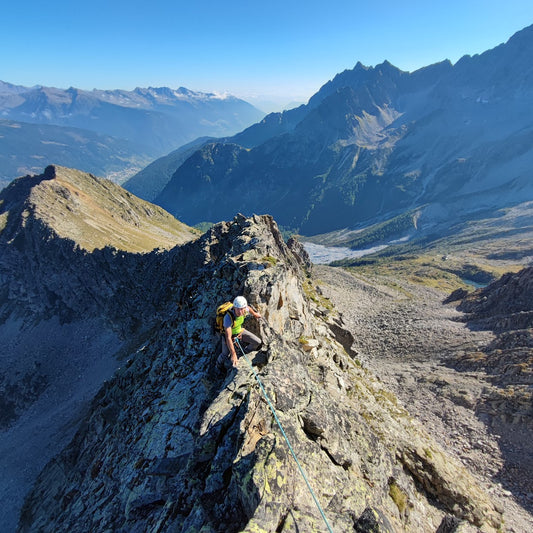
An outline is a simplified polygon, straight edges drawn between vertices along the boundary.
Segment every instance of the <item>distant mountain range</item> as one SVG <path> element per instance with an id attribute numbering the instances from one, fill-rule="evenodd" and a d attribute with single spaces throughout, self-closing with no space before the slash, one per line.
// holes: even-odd
<path id="1" fill-rule="evenodd" d="M 246 102 L 235 97 L 196 92 L 183 88 L 138 88 L 132 91 L 115 90 L 111 91 L 98 90 L 88 91 L 72 88 L 66 90 L 40 86 L 28 88 L 0 82 L 0 164 L 0 178 L 5 182 L 26 173 L 40 172 L 50 162 L 78 168 L 101 175 L 109 176 L 116 175 L 117 181 L 122 181 L 147 165 L 150 161 L 201 136 L 218 136 L 231 135 L 260 119 L 264 114 Z"/>
<path id="2" fill-rule="evenodd" d="M 501 207 L 533 198 L 533 25 L 514 35 L 508 42 L 480 55 L 464 57 L 454 65 L 446 61 L 410 73 L 402 71 L 387 62 L 372 68 L 358 63 L 353 70 L 344 71 L 322 87 L 308 104 L 286 112 L 272 114 L 233 137 L 206 143 L 180 164 L 154 201 L 188 224 L 229 219 L 236 213 L 271 213 L 282 226 L 307 236 L 347 228 L 363 228 L 412 212 L 407 224 L 400 224 L 399 233 L 421 228 L 424 221 L 428 230 L 438 221 L 444 222 L 482 210 Z M 156 177 L 145 174 L 144 179 L 153 181 Z"/>
<path id="3" fill-rule="evenodd" d="M 64 165 L 73 168 L 86 169 L 96 175 L 105 176 L 118 182 L 146 166 L 156 156 L 156 152 L 148 148 L 136 145 L 128 141 L 82 129 L 44 124 L 36 124 L 7 120 L 0 120 L 0 188 L 6 185 L 15 177 L 30 174 L 40 174 L 49 161 L 60 162 Z"/>

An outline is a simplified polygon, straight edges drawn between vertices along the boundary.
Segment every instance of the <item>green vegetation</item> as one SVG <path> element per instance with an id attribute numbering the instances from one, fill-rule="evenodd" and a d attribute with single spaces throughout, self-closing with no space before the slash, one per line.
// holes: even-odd
<path id="1" fill-rule="evenodd" d="M 460 287 L 471 290 L 480 285 L 485 285 L 498 278 L 507 272 L 516 272 L 522 269 L 528 257 L 533 257 L 533 217 L 532 208 L 525 206 L 520 209 L 503 211 L 492 215 L 492 218 L 472 220 L 450 228 L 446 234 L 428 236 L 405 243 L 390 246 L 383 250 L 357 259 L 346 259 L 332 264 L 351 269 L 358 275 L 370 278 L 380 278 L 380 282 L 386 285 L 398 285 L 394 288 L 405 291 L 396 283 L 401 280 L 450 292 Z"/>
<path id="2" fill-rule="evenodd" d="M 269 255 L 270 256 L 264 256 L 262 259 L 262 261 L 267 263 L 271 265 L 272 266 L 276 266 L 278 260 L 274 257 Z"/>
<path id="3" fill-rule="evenodd" d="M 367 276 L 379 276 L 383 283 L 407 295 L 407 291 L 393 280 L 402 279 L 417 284 L 449 292 L 461 287 L 472 290 L 472 286 L 465 280 L 477 281 L 471 277 L 471 264 L 467 267 L 459 259 L 451 269 L 442 258 L 427 254 L 421 254 L 420 256 L 412 255 L 408 257 L 399 256 L 393 257 L 382 257 L 352 262 L 348 265 L 349 269 L 360 275 Z M 477 266 L 477 279 L 482 279 L 487 283 L 499 277 L 498 271 L 493 268 L 484 270 L 481 266 Z"/>
<path id="4" fill-rule="evenodd" d="M 345 243 L 345 246 L 355 249 L 364 249 L 365 247 L 374 246 L 378 243 L 383 242 L 394 237 L 400 237 L 408 231 L 416 229 L 416 221 L 419 215 L 419 210 L 414 210 L 402 214 L 384 222 L 371 226 L 360 233 L 356 238 Z"/>
<path id="5" fill-rule="evenodd" d="M 318 292 L 316 287 L 311 279 L 305 279 L 302 284 L 303 291 L 307 298 L 317 304 L 331 311 L 333 310 L 333 305 L 329 299 L 323 296 Z"/>
<path id="6" fill-rule="evenodd" d="M 292 227 L 286 226 L 278 225 L 278 228 L 285 242 L 286 242 L 290 239 L 289 238 L 293 236 L 298 235 L 297 229 Z"/>
<path id="7" fill-rule="evenodd" d="M 202 234 L 206 232 L 214 226 L 214 223 L 205 221 L 194 225 L 193 228 L 197 230 L 202 233 Z"/>
<path id="8" fill-rule="evenodd" d="M 406 493 L 400 488 L 394 479 L 389 480 L 389 495 L 392 499 L 396 505 L 401 515 L 403 515 L 407 507 L 408 502 L 408 498 Z"/>

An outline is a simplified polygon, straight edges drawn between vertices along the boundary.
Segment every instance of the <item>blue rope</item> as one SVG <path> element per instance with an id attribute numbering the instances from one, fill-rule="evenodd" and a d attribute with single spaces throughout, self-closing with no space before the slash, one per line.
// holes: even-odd
<path id="1" fill-rule="evenodd" d="M 269 398 L 267 393 L 257 373 L 253 367 L 250 361 L 237 338 L 234 338 L 235 342 L 239 347 L 243 355 L 251 369 L 257 381 L 270 408 L 282 434 L 295 461 L 301 474 L 305 481 L 307 486 L 318 509 L 326 525 L 329 532 L 334 533 L 317 498 L 314 493 L 305 473 L 300 463 L 282 426 L 275 409 Z"/>

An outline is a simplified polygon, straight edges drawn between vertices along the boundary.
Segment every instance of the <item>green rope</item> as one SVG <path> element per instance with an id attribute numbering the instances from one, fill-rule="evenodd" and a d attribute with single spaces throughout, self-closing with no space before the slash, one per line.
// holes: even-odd
<path id="1" fill-rule="evenodd" d="M 275 409 L 269 398 L 267 393 L 257 373 L 253 367 L 250 361 L 237 338 L 235 338 L 235 342 L 239 347 L 243 355 L 251 369 L 257 381 L 270 408 L 282 434 L 295 461 L 301 474 L 305 481 L 307 486 L 318 509 L 326 525 L 329 532 L 334 533 L 319 502 L 298 459 L 284 430 L 278 417 Z"/>

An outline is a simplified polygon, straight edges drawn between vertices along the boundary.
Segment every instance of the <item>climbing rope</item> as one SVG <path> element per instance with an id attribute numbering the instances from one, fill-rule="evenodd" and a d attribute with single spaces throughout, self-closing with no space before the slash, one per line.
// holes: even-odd
<path id="1" fill-rule="evenodd" d="M 329 532 L 334 533 L 319 502 L 298 459 L 294 450 L 282 426 L 275 409 L 269 398 L 269 397 L 258 375 L 240 344 L 239 339 L 235 338 L 235 342 L 246 360 L 252 371 L 272 412 L 275 420 L 278 425 L 281 432 L 296 463 L 300 472 L 323 519 Z"/>

